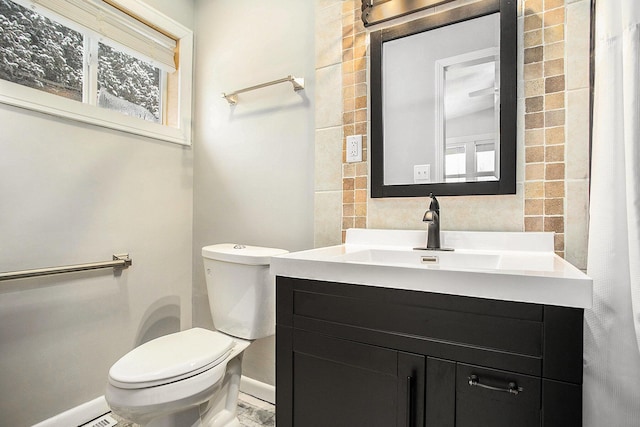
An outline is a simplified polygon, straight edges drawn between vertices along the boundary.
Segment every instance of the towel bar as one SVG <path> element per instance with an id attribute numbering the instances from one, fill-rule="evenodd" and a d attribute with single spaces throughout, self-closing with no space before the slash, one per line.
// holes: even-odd
<path id="1" fill-rule="evenodd" d="M 284 78 L 261 84 L 237 90 L 229 94 L 222 93 L 222 97 L 228 101 L 230 105 L 235 105 L 238 101 L 237 95 L 246 92 L 262 88 L 281 83 L 290 82 L 292 83 L 294 91 L 298 91 L 304 89 L 304 78 L 297 78 L 290 75 Z"/>
<path id="2" fill-rule="evenodd" d="M 108 261 L 91 263 L 66 266 L 41 268 L 41 269 L 24 270 L 20 271 L 4 272 L 0 273 L 0 281 L 49 275 L 65 273 L 105 268 L 124 269 L 132 265 L 132 261 L 128 254 L 115 254 L 112 261 Z"/>

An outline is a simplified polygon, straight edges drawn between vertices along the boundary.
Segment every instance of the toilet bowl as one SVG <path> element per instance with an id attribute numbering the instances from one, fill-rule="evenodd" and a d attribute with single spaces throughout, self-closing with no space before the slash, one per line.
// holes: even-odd
<path id="1" fill-rule="evenodd" d="M 271 256 L 288 253 L 284 250 L 227 244 L 203 247 L 203 253 L 209 298 L 216 331 L 194 328 L 157 338 L 134 349 L 115 363 L 110 369 L 105 397 L 113 412 L 127 420 L 144 426 L 157 427 L 193 427 L 197 426 L 218 427 L 239 427 L 236 410 L 241 374 L 242 353 L 254 339 L 272 335 L 275 328 L 275 282 L 268 270 Z"/>

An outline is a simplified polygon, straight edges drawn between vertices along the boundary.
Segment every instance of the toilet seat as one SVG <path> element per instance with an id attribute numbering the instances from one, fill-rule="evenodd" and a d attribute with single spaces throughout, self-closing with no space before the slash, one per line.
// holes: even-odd
<path id="1" fill-rule="evenodd" d="M 126 389 L 138 389 L 158 386 L 174 382 L 197 375 L 219 364 L 227 358 L 233 349 L 235 344 L 234 340 L 230 337 L 221 333 L 199 328 L 193 328 L 187 330 L 157 338 L 136 348 L 124 356 L 113 365 L 109 372 L 109 382 L 116 387 Z"/>

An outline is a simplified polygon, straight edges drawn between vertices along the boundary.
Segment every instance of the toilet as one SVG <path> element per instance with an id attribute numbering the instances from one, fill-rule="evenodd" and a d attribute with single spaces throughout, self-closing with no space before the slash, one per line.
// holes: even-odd
<path id="1" fill-rule="evenodd" d="M 209 302 L 216 331 L 194 328 L 160 337 L 141 345 L 119 359 L 110 369 L 105 397 L 113 412 L 127 420 L 144 426 L 157 427 L 239 427 L 236 410 L 240 381 L 243 352 L 254 340 L 275 334 L 275 280 L 269 271 L 270 257 L 287 253 L 286 250 L 229 244 L 217 244 L 202 248 Z"/>

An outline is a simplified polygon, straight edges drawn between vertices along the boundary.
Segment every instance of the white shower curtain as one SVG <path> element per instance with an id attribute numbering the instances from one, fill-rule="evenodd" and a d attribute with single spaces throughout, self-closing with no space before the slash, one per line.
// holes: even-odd
<path id="1" fill-rule="evenodd" d="M 588 264 L 588 273 L 594 280 L 594 309 L 585 311 L 584 388 L 584 427 L 640 427 L 640 0 L 596 0 L 595 83 Z"/>

